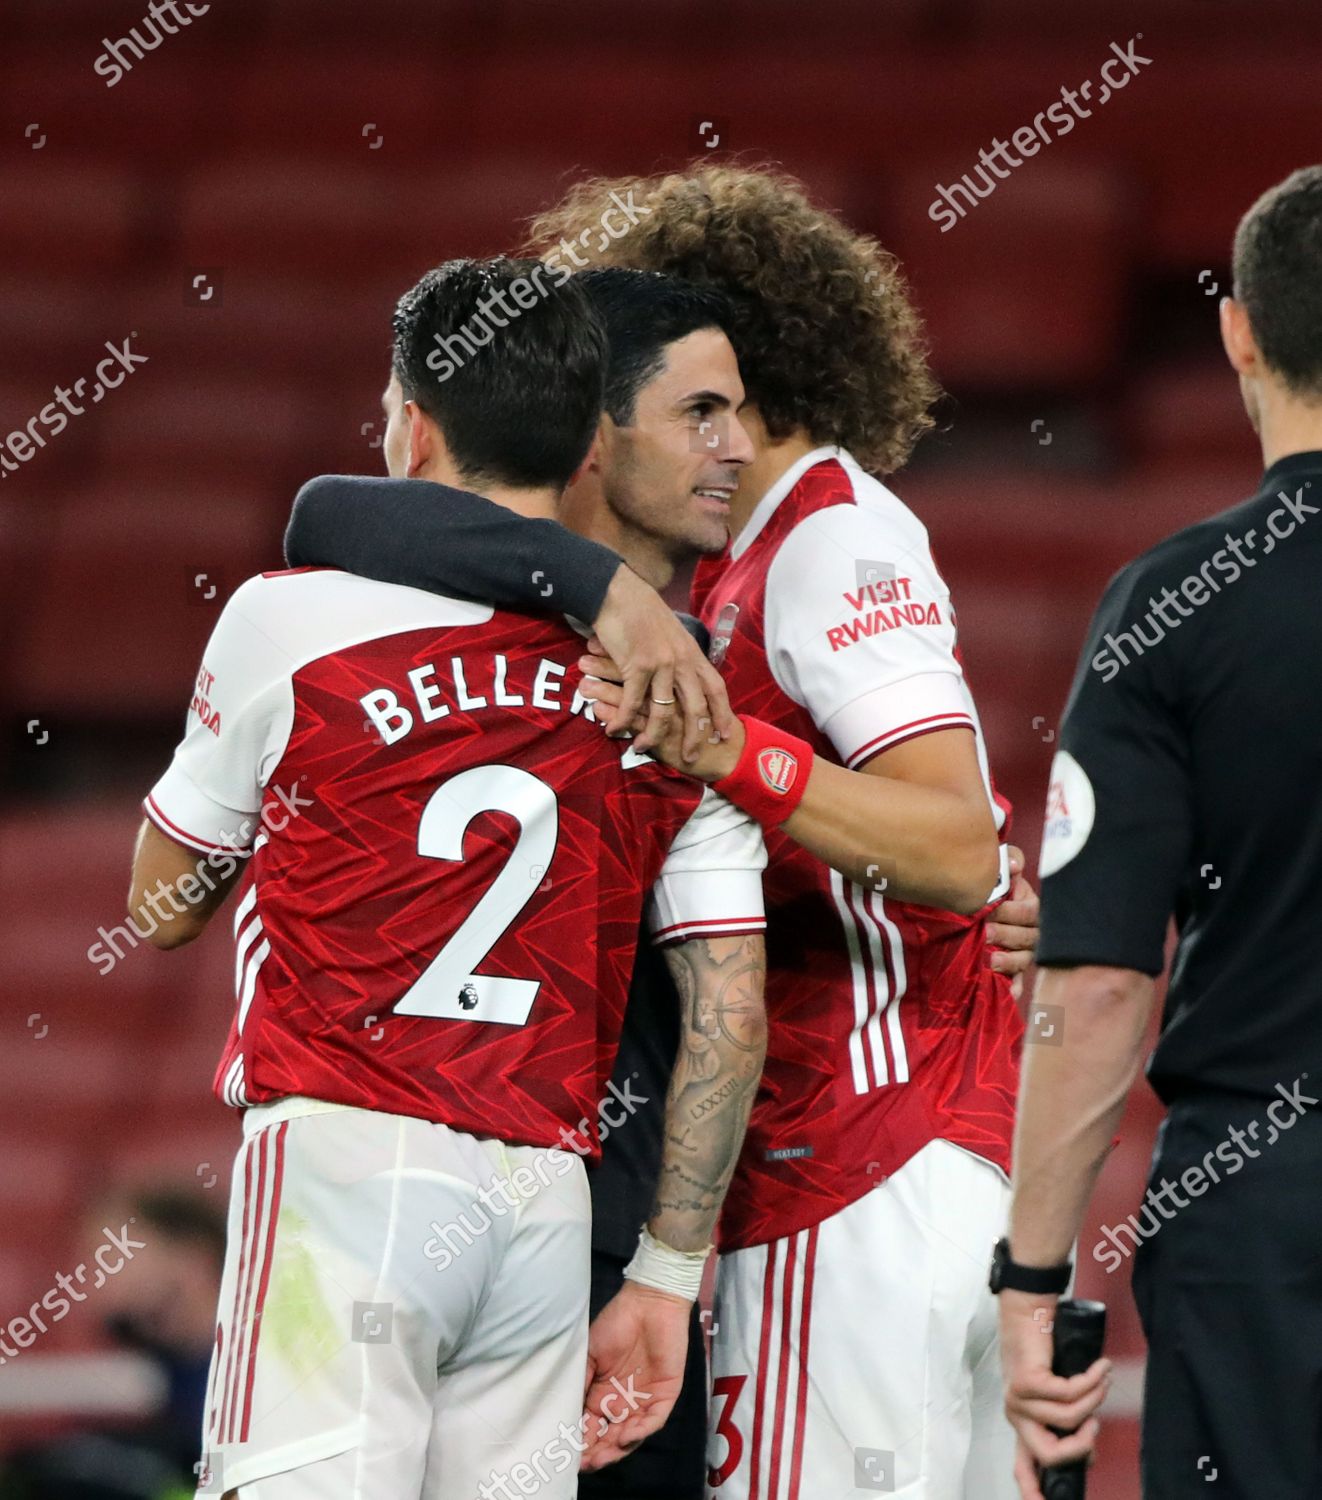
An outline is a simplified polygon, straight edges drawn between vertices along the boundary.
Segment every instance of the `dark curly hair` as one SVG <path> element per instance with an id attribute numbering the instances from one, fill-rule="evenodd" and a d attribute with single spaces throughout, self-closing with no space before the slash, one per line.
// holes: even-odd
<path id="1" fill-rule="evenodd" d="M 1247 213 L 1237 229 L 1234 248 L 1234 295 L 1244 306 L 1255 341 L 1266 363 L 1281 375 L 1291 390 L 1302 396 L 1322 397 L 1322 167 L 1314 166 L 1297 171 L 1263 195 Z"/>
<path id="2" fill-rule="evenodd" d="M 921 324 L 894 256 L 811 203 L 801 183 L 770 168 L 701 164 L 689 171 L 638 179 L 590 179 L 574 185 L 557 206 L 532 219 L 527 249 L 544 253 L 562 241 L 576 242 L 609 211 L 613 193 L 637 199 L 637 221 L 609 243 L 603 235 L 592 263 L 664 272 L 724 291 L 733 305 L 729 331 L 748 393 L 773 439 L 803 428 L 815 442 L 845 446 L 863 467 L 881 476 L 902 467 L 919 436 L 934 424 L 929 411 L 941 392 L 927 365 Z"/>

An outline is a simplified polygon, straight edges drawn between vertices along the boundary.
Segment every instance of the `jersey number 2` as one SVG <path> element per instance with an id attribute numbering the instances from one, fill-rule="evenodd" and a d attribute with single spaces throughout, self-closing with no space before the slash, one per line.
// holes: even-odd
<path id="1" fill-rule="evenodd" d="M 511 856 L 463 923 L 396 1005 L 394 1014 L 488 1022 L 522 1027 L 527 1021 L 541 981 L 482 975 L 475 971 L 525 908 L 552 863 L 558 839 L 558 806 L 554 790 L 525 770 L 507 765 L 484 765 L 462 772 L 443 783 L 429 798 L 418 829 L 418 854 L 447 861 L 462 861 L 464 835 L 473 818 L 486 811 L 503 811 L 517 820 L 520 832 Z"/>

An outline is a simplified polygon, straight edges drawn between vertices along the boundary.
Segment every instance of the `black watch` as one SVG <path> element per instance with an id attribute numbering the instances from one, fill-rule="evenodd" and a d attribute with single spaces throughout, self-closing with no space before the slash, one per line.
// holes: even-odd
<path id="1" fill-rule="evenodd" d="M 994 1250 L 989 1280 L 989 1288 L 993 1294 L 999 1294 L 1003 1289 L 1038 1295 L 1059 1295 L 1067 1289 L 1073 1270 L 1071 1262 L 1048 1268 L 1024 1266 L 1011 1259 L 1009 1240 L 1004 1237 L 997 1242 Z"/>

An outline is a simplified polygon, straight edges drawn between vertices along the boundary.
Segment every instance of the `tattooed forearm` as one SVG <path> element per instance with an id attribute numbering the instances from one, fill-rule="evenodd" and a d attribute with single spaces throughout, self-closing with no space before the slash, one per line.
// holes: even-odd
<path id="1" fill-rule="evenodd" d="M 728 1097 L 737 1089 L 739 1080 L 733 1077 L 726 1080 L 718 1090 L 697 1102 L 689 1111 L 690 1115 L 695 1119 L 700 1118 L 724 1099 Z"/>
<path id="2" fill-rule="evenodd" d="M 765 949 L 761 936 L 694 940 L 666 949 L 667 962 L 678 989 L 681 1008 L 681 1041 L 667 1099 L 666 1134 L 657 1198 L 650 1224 L 653 1235 L 679 1250 L 698 1250 L 708 1245 L 739 1154 L 765 1056 L 766 1024 L 764 1005 Z"/>

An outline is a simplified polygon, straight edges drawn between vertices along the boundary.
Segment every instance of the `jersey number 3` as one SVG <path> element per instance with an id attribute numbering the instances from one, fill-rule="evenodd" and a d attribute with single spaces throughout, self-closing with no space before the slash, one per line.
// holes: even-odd
<path id="1" fill-rule="evenodd" d="M 526 1024 L 541 981 L 481 975 L 476 970 L 527 905 L 552 863 L 558 840 L 558 806 L 554 791 L 532 774 L 507 764 L 474 767 L 447 780 L 429 798 L 419 825 L 417 850 L 423 857 L 462 862 L 464 834 L 474 817 L 489 810 L 507 813 L 519 823 L 519 836 L 509 859 L 463 923 L 395 1006 L 395 1014 L 495 1023 L 514 1026 Z"/>

